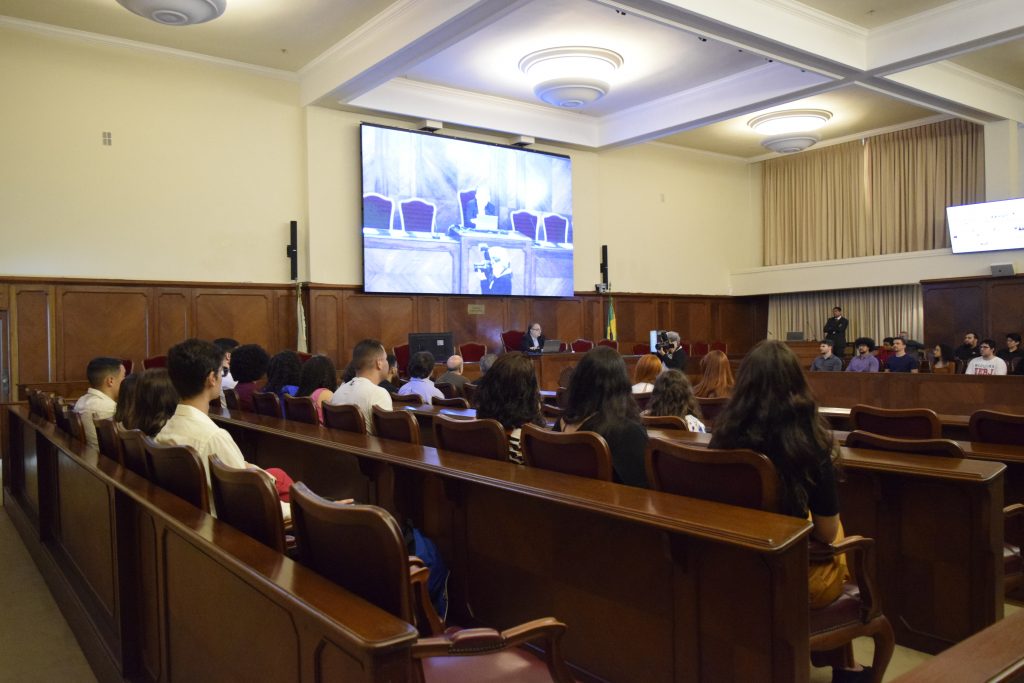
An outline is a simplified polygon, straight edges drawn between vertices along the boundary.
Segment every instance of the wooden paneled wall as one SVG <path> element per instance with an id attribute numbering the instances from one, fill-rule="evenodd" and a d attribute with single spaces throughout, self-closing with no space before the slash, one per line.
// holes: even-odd
<path id="1" fill-rule="evenodd" d="M 0 358 L 11 370 L 12 384 L 84 379 L 87 360 L 100 354 L 126 358 L 140 364 L 144 358 L 165 353 L 169 346 L 192 335 L 208 339 L 229 335 L 245 343 L 259 343 L 271 352 L 296 346 L 295 291 L 293 285 L 186 283 L 19 278 L 0 279 L 0 312 L 8 311 L 11 333 L 9 358 Z M 371 295 L 362 293 L 359 287 L 310 284 L 304 295 L 311 351 L 328 354 L 339 362 L 347 361 L 351 349 L 361 338 L 379 338 L 388 348 L 405 342 L 410 331 L 452 331 L 455 342 L 480 341 L 493 350 L 501 349 L 500 333 L 509 329 L 525 330 L 531 320 L 540 320 L 547 337 L 570 341 L 579 338 L 597 340 L 605 336 L 606 299 L 595 294 L 581 294 L 567 299 L 420 295 Z M 634 343 L 646 342 L 650 329 L 674 329 L 686 340 L 726 341 L 731 353 L 743 354 L 767 333 L 767 297 L 729 297 L 632 294 L 616 294 L 613 299 L 621 350 L 629 354 Z"/>
<path id="2" fill-rule="evenodd" d="M 1024 276 L 1019 275 L 1012 277 L 978 277 L 922 281 L 922 290 L 924 317 L 924 343 L 928 345 L 939 343 L 961 344 L 965 332 L 974 331 L 982 338 L 991 336 L 1000 348 L 1004 345 L 1006 334 L 1012 332 L 1024 333 Z"/>

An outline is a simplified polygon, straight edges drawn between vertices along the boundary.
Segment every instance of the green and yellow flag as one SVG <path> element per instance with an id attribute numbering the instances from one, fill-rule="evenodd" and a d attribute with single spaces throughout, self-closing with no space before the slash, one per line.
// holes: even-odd
<path id="1" fill-rule="evenodd" d="M 617 332 L 614 308 L 613 299 L 610 294 L 607 299 L 606 322 L 606 332 L 605 337 L 610 340 L 617 340 Z"/>

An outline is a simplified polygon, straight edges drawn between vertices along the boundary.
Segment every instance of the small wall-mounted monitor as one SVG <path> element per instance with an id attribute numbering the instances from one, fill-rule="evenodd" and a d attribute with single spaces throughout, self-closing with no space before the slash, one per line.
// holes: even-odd
<path id="1" fill-rule="evenodd" d="M 967 205 L 947 207 L 946 212 L 951 245 L 953 253 L 964 253 L 1018 249 L 1024 248 L 1024 198 Z"/>
<path id="2" fill-rule="evenodd" d="M 409 333 L 408 338 L 410 356 L 421 351 L 429 351 L 437 362 L 445 362 L 454 352 L 452 332 L 429 332 L 427 333 Z"/>

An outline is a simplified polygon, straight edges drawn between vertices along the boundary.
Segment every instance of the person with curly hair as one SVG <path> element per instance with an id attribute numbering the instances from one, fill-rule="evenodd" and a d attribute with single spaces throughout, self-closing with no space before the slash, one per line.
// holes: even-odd
<path id="1" fill-rule="evenodd" d="M 236 348 L 232 353 L 231 364 L 231 373 L 236 382 L 235 390 L 238 395 L 240 409 L 251 412 L 255 411 L 252 396 L 258 391 L 264 380 L 269 362 L 269 355 L 263 347 L 257 344 L 246 344 Z"/>
<path id="2" fill-rule="evenodd" d="M 301 360 L 295 351 L 285 350 L 274 355 L 270 360 L 267 367 L 267 382 L 261 391 L 276 393 L 281 400 L 286 395 L 295 396 L 299 385 L 302 366 Z"/>
<path id="3" fill-rule="evenodd" d="M 667 370 L 656 379 L 648 408 L 643 414 L 653 416 L 676 416 L 684 419 L 687 425 L 688 431 L 706 433 L 705 425 L 701 422 L 701 412 L 698 401 L 694 395 L 691 383 L 683 373 L 677 370 Z"/>
<path id="4" fill-rule="evenodd" d="M 732 395 L 734 379 L 729 359 L 725 353 L 719 350 L 715 350 L 710 352 L 701 359 L 700 365 L 703 375 L 701 380 L 694 389 L 694 394 L 699 398 L 726 398 Z"/>
<path id="5" fill-rule="evenodd" d="M 311 398 L 315 407 L 320 422 L 323 423 L 322 404 L 328 402 L 333 395 L 334 389 L 339 385 L 336 369 L 332 360 L 328 356 L 318 354 L 311 357 L 302 365 L 297 393 L 294 395 L 301 396 L 307 396 Z"/>
<path id="6" fill-rule="evenodd" d="M 596 432 L 607 441 L 612 457 L 615 481 L 633 486 L 647 487 L 644 459 L 648 436 L 640 420 L 638 404 L 633 397 L 629 378 L 624 361 L 618 352 L 608 347 L 599 346 L 586 353 L 576 367 L 569 382 L 565 413 L 555 425 L 555 431 L 569 432 L 582 431 Z"/>
<path id="7" fill-rule="evenodd" d="M 478 380 L 474 401 L 477 417 L 497 420 L 505 430 L 509 443 L 509 460 L 518 463 L 523 463 L 520 441 L 521 427 L 527 423 L 543 427 L 546 423 L 543 416 L 536 373 L 530 360 L 523 352 L 509 352 L 498 356 L 489 371 Z"/>

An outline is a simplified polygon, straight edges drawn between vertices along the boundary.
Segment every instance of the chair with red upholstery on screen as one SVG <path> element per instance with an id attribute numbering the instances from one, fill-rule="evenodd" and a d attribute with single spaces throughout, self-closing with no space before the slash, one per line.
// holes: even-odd
<path id="1" fill-rule="evenodd" d="M 518 351 L 522 342 L 522 338 L 527 333 L 524 331 L 512 330 L 508 330 L 501 333 L 501 337 L 504 349 L 505 352 Z"/>
<path id="2" fill-rule="evenodd" d="M 580 338 L 573 341 L 570 346 L 574 353 L 584 353 L 590 351 L 594 347 L 594 343 L 592 341 Z"/>
<path id="3" fill-rule="evenodd" d="M 400 202 L 400 217 L 402 229 L 409 232 L 435 233 L 436 206 L 432 203 L 418 198 L 414 198 Z"/>
<path id="4" fill-rule="evenodd" d="M 393 229 L 394 204 L 392 200 L 382 195 L 375 193 L 368 193 L 363 195 L 363 227 L 381 230 L 389 230 Z"/>
<path id="5" fill-rule="evenodd" d="M 619 343 L 617 340 L 607 339 L 602 339 L 596 343 L 599 346 L 603 346 L 611 348 L 618 351 L 619 347 Z"/>
<path id="6" fill-rule="evenodd" d="M 459 353 L 465 362 L 479 362 L 486 353 L 487 350 L 486 345 L 476 342 L 470 342 L 459 345 Z"/>
<path id="7" fill-rule="evenodd" d="M 538 237 L 540 222 L 540 217 L 535 213 L 525 210 L 518 210 L 511 212 L 510 217 L 514 231 L 527 237 L 533 241 L 539 241 Z"/>
<path id="8" fill-rule="evenodd" d="M 642 355 L 650 353 L 650 344 L 633 344 L 632 351 L 633 355 Z"/>
<path id="9" fill-rule="evenodd" d="M 410 359 L 410 346 L 406 343 L 392 347 L 392 353 L 395 357 L 399 374 L 403 376 L 407 375 L 408 364 Z"/>
<path id="10" fill-rule="evenodd" d="M 710 345 L 710 350 L 713 351 L 717 350 L 727 354 L 728 350 L 727 351 L 728 346 L 726 342 L 718 341 L 713 341 Z"/>
<path id="11" fill-rule="evenodd" d="M 568 219 L 558 214 L 552 213 L 544 216 L 543 222 L 544 226 L 544 241 L 552 243 L 570 243 L 570 231 Z"/>
<path id="12" fill-rule="evenodd" d="M 143 360 L 143 365 L 144 369 L 163 368 L 167 365 L 167 355 L 158 355 L 156 356 L 150 357 Z"/>
<path id="13" fill-rule="evenodd" d="M 688 352 L 688 355 L 699 356 L 703 356 L 707 355 L 710 349 L 708 343 L 703 341 L 697 341 L 692 343 L 692 353 Z"/>

